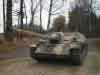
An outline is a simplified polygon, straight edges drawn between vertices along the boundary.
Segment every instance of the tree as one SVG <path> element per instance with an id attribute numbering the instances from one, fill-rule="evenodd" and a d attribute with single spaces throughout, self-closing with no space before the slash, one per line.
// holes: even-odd
<path id="1" fill-rule="evenodd" d="M 65 10 L 62 10 L 61 12 L 61 10 L 64 6 L 63 2 L 64 4 L 64 0 L 60 0 L 61 2 L 54 0 L 50 0 L 50 4 L 49 9 L 47 7 L 48 14 L 49 12 L 48 16 L 48 20 L 47 29 L 49 29 L 50 24 L 51 20 L 51 16 L 54 15 L 60 15 L 60 14 L 65 12 Z M 59 5 L 58 6 L 58 4 L 59 4 Z"/>
<path id="2" fill-rule="evenodd" d="M 18 20 L 17 23 L 18 21 L 18 25 L 20 25 L 20 29 L 21 28 L 25 27 L 23 25 L 23 20 L 25 17 L 26 21 L 26 26 L 27 24 L 27 16 L 26 5 L 24 0 L 19 0 L 21 1 L 17 0 L 14 0 L 13 3 L 13 8 L 15 8 L 14 5 L 15 3 L 15 5 L 18 4 L 20 5 L 17 7 L 16 8 L 18 9 L 12 10 L 13 16 L 17 16 Z M 18 8 L 18 7 L 19 7 L 20 8 Z"/>
<path id="3" fill-rule="evenodd" d="M 24 3 L 24 12 L 26 20 L 26 26 L 27 24 L 27 12 L 25 4 L 25 1 Z"/>
<path id="4" fill-rule="evenodd" d="M 31 0 L 31 13 L 32 17 L 29 25 L 30 25 L 31 28 L 33 24 L 34 15 L 33 8 L 33 0 Z"/>
<path id="5" fill-rule="evenodd" d="M 89 22 L 88 24 L 89 19 L 88 21 L 89 17 L 87 16 L 89 16 L 89 12 L 88 8 L 89 10 L 89 5 L 88 0 L 76 0 L 75 2 L 75 6 L 69 14 L 69 28 L 71 31 L 75 31 L 88 32 L 89 24 L 88 26 Z"/>
<path id="6" fill-rule="evenodd" d="M 30 25 L 30 28 L 32 28 L 32 25 L 34 25 L 34 16 L 35 16 L 35 14 L 37 14 L 40 11 L 40 26 L 42 28 L 42 25 L 41 25 L 42 24 L 42 9 L 43 11 L 47 11 L 48 12 L 48 24 L 47 24 L 47 30 L 48 29 L 51 22 L 51 17 L 52 15 L 57 15 L 62 13 L 62 11 L 59 11 L 62 7 L 65 7 L 63 6 L 63 2 L 64 0 L 59 0 L 59 1 L 56 1 L 56 0 L 31 0 L 31 14 L 32 14 L 32 17 L 31 18 L 29 26 Z M 60 6 L 56 4 L 60 4 Z M 45 4 L 43 3 L 45 1 Z M 44 5 L 46 4 L 47 6 Z M 59 1 L 61 1 L 60 3 Z M 39 8 L 40 5 L 40 8 Z M 39 9 L 41 9 L 39 10 Z M 48 5 L 49 5 L 49 6 Z M 64 11 L 65 11 L 65 10 Z"/>
<path id="7" fill-rule="evenodd" d="M 42 4 L 42 0 L 40 0 L 40 33 L 42 29 L 42 8 L 43 8 Z"/>
<path id="8" fill-rule="evenodd" d="M 13 36 L 12 31 L 13 33 L 12 20 L 12 0 L 7 0 L 7 9 L 6 18 L 7 16 L 6 24 L 5 37 L 7 41 L 12 41 L 13 40 Z"/>
<path id="9" fill-rule="evenodd" d="M 31 13 L 32 17 L 31 18 L 29 26 L 30 24 L 30 28 L 33 24 L 34 26 L 34 17 L 36 13 L 38 6 L 39 8 L 40 0 L 37 1 L 37 0 L 36 1 L 34 0 L 35 1 L 31 0 Z M 34 6 L 34 4 L 35 4 L 35 5 Z"/>
<path id="10" fill-rule="evenodd" d="M 79 28 L 78 27 L 81 23 L 81 16 L 78 8 L 76 8 L 71 11 L 73 12 L 70 12 L 69 17 L 69 30 L 72 31 L 77 31 L 75 30 Z"/>
<path id="11" fill-rule="evenodd" d="M 77 6 L 76 4 L 76 6 L 72 11 L 71 13 L 70 11 L 69 17 L 70 21 L 69 19 L 69 27 L 71 31 L 76 31 L 76 30 L 81 32 L 88 36 L 95 36 L 96 35 L 97 27 L 98 27 L 96 21 L 97 23 L 97 18 L 95 13 L 93 12 L 92 3 L 94 2 L 89 2 L 91 3 L 88 3 L 87 7 L 84 3 L 81 7 L 81 5 Z M 81 1 L 83 0 L 79 0 Z"/>
<path id="12" fill-rule="evenodd" d="M 1 0 L 3 1 L 3 19 L 4 31 L 5 32 L 6 23 L 5 22 L 5 0 Z"/>
<path id="13" fill-rule="evenodd" d="M 20 28 L 23 29 L 23 19 L 24 15 L 23 10 L 23 6 L 24 0 L 20 0 Z"/>
<path id="14" fill-rule="evenodd" d="M 100 38 L 100 17 L 98 17 L 96 21 L 95 29 L 96 35 L 97 36 L 99 36 Z"/>
<path id="15" fill-rule="evenodd" d="M 52 8 L 53 0 L 50 0 L 49 12 L 48 16 L 48 20 L 47 29 L 49 29 L 50 22 L 51 20 L 51 16 Z"/>

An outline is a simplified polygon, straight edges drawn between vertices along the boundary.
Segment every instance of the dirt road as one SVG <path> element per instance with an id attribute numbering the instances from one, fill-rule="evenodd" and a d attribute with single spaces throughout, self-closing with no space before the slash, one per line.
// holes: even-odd
<path id="1" fill-rule="evenodd" d="M 92 51 L 89 51 L 88 55 L 83 65 L 79 66 L 75 66 L 68 64 L 70 63 L 66 64 L 53 63 L 47 62 L 49 63 L 38 63 L 37 61 L 33 60 L 29 57 L 29 53 L 28 52 L 30 51 L 27 49 L 25 49 L 25 51 L 29 51 L 27 52 L 20 52 L 18 57 L 18 55 L 16 55 L 13 57 L 11 57 L 5 60 L 0 61 L 0 75 L 100 75 L 100 55 L 97 49 L 92 46 L 93 45 L 90 41 L 89 47 L 91 47 L 88 49 Z M 13 58 L 17 57 L 16 58 L 16 59 Z"/>
<path id="2" fill-rule="evenodd" d="M 24 57 L 16 59 L 6 60 L 5 60 L 1 62 L 0 63 L 0 75 L 100 75 L 100 60 L 98 60 L 100 56 L 96 54 L 99 54 L 95 52 L 91 53 L 93 52 L 89 53 L 89 54 L 86 60 L 82 66 L 74 66 L 67 64 L 50 63 L 39 63 L 34 60 L 33 60 L 30 58 L 29 57 L 25 58 Z"/>

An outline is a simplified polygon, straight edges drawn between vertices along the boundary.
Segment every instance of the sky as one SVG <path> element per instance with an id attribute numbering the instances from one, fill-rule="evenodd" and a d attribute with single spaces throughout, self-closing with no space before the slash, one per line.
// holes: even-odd
<path id="1" fill-rule="evenodd" d="M 64 5 L 62 6 L 61 3 L 62 1 L 61 0 L 57 0 L 57 2 L 55 2 L 54 7 L 58 6 L 56 7 L 59 7 L 57 8 L 62 7 L 61 9 L 55 12 L 63 12 L 59 14 L 60 15 L 64 15 L 66 18 L 66 22 L 67 24 L 69 20 L 68 15 L 70 10 L 71 12 L 71 8 L 75 7 L 75 1 L 77 0 L 66 0 L 66 2 L 62 4 Z M 42 17 L 42 24 L 44 29 L 48 28 L 47 27 L 48 17 L 48 10 L 50 2 L 49 4 L 50 1 L 48 0 L 43 0 L 43 4 L 42 2 L 43 6 Z M 30 9 L 31 5 L 31 1 L 30 3 L 31 0 L 25 0 L 25 4 L 28 17 L 28 22 L 30 22 L 31 14 L 29 13 L 31 13 Z M 3 32 L 3 20 L 2 5 L 2 0 L 0 0 L 0 10 L 1 8 L 0 17 L 0 33 Z M 37 14 L 35 16 L 35 24 L 39 24 L 38 25 L 40 24 L 39 17 L 39 6 L 37 9 Z M 18 0 L 18 1 L 18 2 L 13 4 L 13 10 L 15 11 L 19 9 L 19 2 L 21 0 Z M 100 8 L 100 5 L 99 7 L 100 3 L 100 0 L 94 0 L 94 2 L 93 7 Z M 18 18 L 19 17 L 13 16 L 13 24 L 17 24 Z M 98 10 L 94 8 L 94 12 L 98 15 L 100 15 L 100 12 L 99 14 L 100 10 Z M 52 23 L 54 18 L 58 16 L 58 15 L 53 15 L 51 18 L 51 25 Z M 13 0 L 13 1 L 17 1 L 17 0 Z M 24 22 L 25 24 L 25 20 L 24 18 Z M 52 9 L 55 10 L 55 8 Z M 34 0 L 37 1 L 39 0 Z"/>

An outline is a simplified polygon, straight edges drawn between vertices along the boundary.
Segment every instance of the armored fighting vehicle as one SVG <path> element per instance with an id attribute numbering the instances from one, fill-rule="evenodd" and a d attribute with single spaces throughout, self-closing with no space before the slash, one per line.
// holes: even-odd
<path id="1" fill-rule="evenodd" d="M 69 61 L 66 59 L 70 59 L 70 62 L 73 64 L 78 65 L 82 64 L 82 63 L 88 52 L 88 46 L 86 37 L 82 34 L 78 32 L 69 32 L 65 33 L 61 32 L 52 32 L 54 33 L 49 33 L 45 35 L 38 35 L 40 38 L 41 36 L 41 38 L 37 44 L 32 44 L 30 47 L 30 54 L 32 58 L 38 60 L 36 61 L 51 60 L 58 60 L 66 62 Z"/>

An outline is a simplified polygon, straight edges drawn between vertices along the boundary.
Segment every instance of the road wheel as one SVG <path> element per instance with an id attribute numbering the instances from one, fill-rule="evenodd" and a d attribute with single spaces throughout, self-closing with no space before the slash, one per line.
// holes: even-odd
<path id="1" fill-rule="evenodd" d="M 71 61 L 72 59 L 72 64 L 75 65 L 81 65 L 82 63 L 82 59 L 80 55 L 73 55 Z"/>
<path id="2" fill-rule="evenodd" d="M 34 54 L 36 50 L 37 49 L 33 47 L 31 48 L 30 49 L 30 55 L 33 60 L 34 58 Z"/>
<path id="3" fill-rule="evenodd" d="M 73 65 L 81 65 L 82 63 L 83 62 L 81 53 L 79 49 L 72 49 L 70 54 L 71 56 L 71 60 Z"/>
<path id="4" fill-rule="evenodd" d="M 84 50 L 83 55 L 84 59 L 88 54 L 88 46 L 84 46 L 86 47 L 82 50 Z"/>

